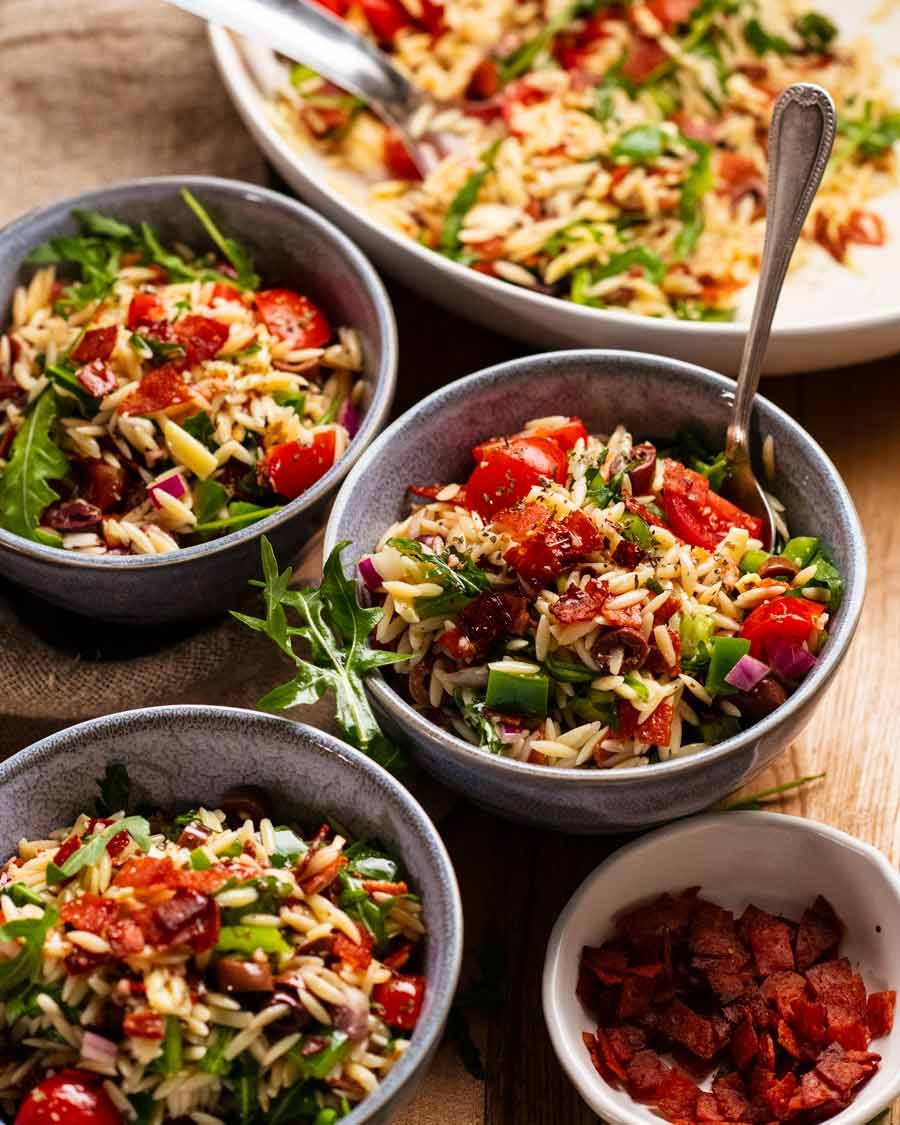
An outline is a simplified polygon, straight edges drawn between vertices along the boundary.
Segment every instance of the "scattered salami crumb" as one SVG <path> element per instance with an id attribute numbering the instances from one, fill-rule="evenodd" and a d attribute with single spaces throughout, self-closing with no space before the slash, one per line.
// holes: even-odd
<path id="1" fill-rule="evenodd" d="M 844 1110 L 879 1068 L 882 1057 L 869 1046 L 892 1031 L 896 999 L 893 990 L 868 994 L 863 979 L 839 952 L 845 927 L 828 901 L 819 896 L 796 922 L 750 905 L 740 917 L 700 897 L 697 887 L 639 905 L 616 919 L 615 936 L 601 946 L 583 948 L 576 994 L 599 1023 L 595 1034 L 584 1032 L 584 1042 L 599 1076 L 667 1120 L 684 1125 L 721 1123 L 814 1125 Z"/>

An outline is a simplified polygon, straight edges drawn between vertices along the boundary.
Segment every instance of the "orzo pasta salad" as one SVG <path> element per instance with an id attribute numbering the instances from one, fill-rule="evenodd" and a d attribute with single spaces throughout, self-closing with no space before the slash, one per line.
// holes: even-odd
<path id="1" fill-rule="evenodd" d="M 331 1125 L 376 1088 L 407 1047 L 424 999 L 425 981 L 419 970 L 424 930 L 419 903 L 398 861 L 375 845 L 352 841 L 326 823 L 309 837 L 298 829 L 272 824 L 262 791 L 247 787 L 226 793 L 220 810 L 199 808 L 177 817 L 85 813 L 44 840 L 24 840 L 0 873 L 0 1108 L 15 1116 L 16 1125 L 118 1125 L 130 1121 L 148 1125 L 192 1121 L 200 1125 L 256 1125 L 280 1122 Z"/>
<path id="2" fill-rule="evenodd" d="M 870 45 L 842 41 L 834 24 L 801 0 L 620 0 L 319 0 L 380 44 L 402 70 L 437 99 L 442 108 L 422 110 L 412 131 L 445 138 L 443 157 L 422 182 L 402 143 L 361 104 L 301 65 L 293 69 L 273 108 L 281 127 L 300 143 L 320 146 L 338 165 L 370 180 L 374 214 L 418 242 L 494 278 L 589 306 L 696 320 L 726 320 L 733 317 L 736 293 L 757 273 L 765 208 L 768 128 L 776 95 L 796 80 L 813 80 L 833 93 L 840 115 L 840 137 L 805 233 L 842 262 L 851 243 L 881 244 L 885 225 L 869 204 L 896 184 L 894 146 L 900 127 Z"/>
<path id="3" fill-rule="evenodd" d="M 841 601 L 842 581 L 821 543 L 811 535 L 790 538 L 780 514 L 776 552 L 762 551 L 759 521 L 718 494 L 729 468 L 723 454 L 713 455 L 688 431 L 668 443 L 635 442 L 622 425 L 608 437 L 591 435 L 579 418 L 554 417 L 532 420 L 517 434 L 485 441 L 473 449 L 475 467 L 465 484 L 412 485 L 413 513 L 386 531 L 375 552 L 360 562 L 361 578 L 385 608 L 374 637 L 410 658 L 392 666 L 415 705 L 435 721 L 491 752 L 542 765 L 611 768 L 646 765 L 689 754 L 728 738 L 777 708 L 812 669 L 827 638 L 826 625 Z"/>
<path id="4" fill-rule="evenodd" d="M 54 238 L 30 253 L 37 272 L 14 295 L 11 322 L 0 338 L 0 527 L 24 537 L 90 555 L 162 553 L 242 528 L 272 513 L 316 483 L 341 457 L 357 428 L 362 364 L 361 346 L 353 326 L 332 326 L 326 311 L 292 288 L 264 288 L 243 248 L 220 232 L 199 202 L 185 190 L 183 195 L 217 250 L 200 255 L 183 246 L 165 247 L 149 223 L 133 226 L 94 212 L 76 211 L 80 234 Z"/>

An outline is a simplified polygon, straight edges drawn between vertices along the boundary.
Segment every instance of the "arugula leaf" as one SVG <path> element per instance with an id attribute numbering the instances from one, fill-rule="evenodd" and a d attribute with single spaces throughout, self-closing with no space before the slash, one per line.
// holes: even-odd
<path id="1" fill-rule="evenodd" d="M 172 341 L 164 341 L 135 331 L 131 333 L 130 340 L 131 346 L 145 359 L 156 359 L 165 361 L 185 356 L 185 349 L 182 344 Z"/>
<path id="2" fill-rule="evenodd" d="M 199 534 L 217 534 L 227 531 L 231 532 L 250 525 L 281 510 L 284 505 L 277 505 L 266 507 L 240 502 L 233 502 L 229 508 L 229 516 L 224 518 L 196 524 L 192 531 Z"/>
<path id="3" fill-rule="evenodd" d="M 338 543 L 325 563 L 320 587 L 290 590 L 291 567 L 280 572 L 270 541 L 262 536 L 261 549 L 266 617 L 258 618 L 232 612 L 234 617 L 250 628 L 269 636 L 295 664 L 295 676 L 266 695 L 257 705 L 264 710 L 279 710 L 316 701 L 329 690 L 334 692 L 337 721 L 345 738 L 386 768 L 395 770 L 403 764 L 403 755 L 387 740 L 374 717 L 363 686 L 364 677 L 376 668 L 407 659 L 405 655 L 372 648 L 367 641 L 384 612 L 379 608 L 365 608 L 358 603 L 356 584 L 344 575 L 339 556 L 349 542 Z M 309 658 L 298 656 L 293 647 L 295 637 L 300 637 L 309 644 Z M 288 626 L 286 609 L 292 610 L 302 624 Z"/>
<path id="4" fill-rule="evenodd" d="M 205 410 L 200 412 L 188 418 L 181 423 L 182 428 L 198 441 L 209 449 L 215 448 L 215 444 L 212 440 L 215 431 L 214 426 L 209 414 Z"/>
<path id="5" fill-rule="evenodd" d="M 453 198 L 444 218 L 438 249 L 447 256 L 455 258 L 459 256 L 461 248 L 459 236 L 463 226 L 466 215 L 475 204 L 486 179 L 493 167 L 501 142 L 497 140 L 485 150 L 481 158 L 481 167 L 472 173 Z"/>
<path id="6" fill-rule="evenodd" d="M 150 260 L 165 269 L 173 280 L 182 281 L 190 281 L 203 276 L 203 271 L 199 271 L 188 263 L 179 255 L 173 251 L 167 250 L 162 244 L 156 231 L 149 223 L 143 222 L 140 229 L 145 250 Z"/>
<path id="7" fill-rule="evenodd" d="M 486 572 L 467 556 L 448 547 L 441 556 L 427 550 L 420 542 L 406 538 L 395 537 L 389 540 L 387 545 L 392 547 L 403 555 L 423 563 L 427 568 L 426 574 L 428 579 L 444 587 L 445 591 L 458 593 L 474 597 L 479 593 L 490 588 L 490 580 Z M 448 561 L 451 556 L 458 561 L 458 566 L 452 566 Z M 430 600 L 425 598 L 423 605 Z"/>
<path id="8" fill-rule="evenodd" d="M 689 427 L 682 427 L 676 433 L 673 439 L 656 441 L 658 456 L 676 460 L 707 477 L 713 490 L 719 492 L 732 470 L 723 451 L 715 452 L 708 448 L 702 439 Z"/>
<path id="9" fill-rule="evenodd" d="M 266 1125 L 289 1125 L 308 1120 L 317 1125 L 320 1107 L 314 1091 L 305 1083 L 301 1082 L 285 1089 L 274 1101 L 266 1117 Z"/>
<path id="10" fill-rule="evenodd" d="M 837 27 L 826 15 L 814 11 L 805 12 L 797 21 L 795 27 L 809 49 L 817 51 L 825 51 L 830 45 L 837 35 Z"/>
<path id="11" fill-rule="evenodd" d="M 867 101 L 862 117 L 858 119 L 839 118 L 838 132 L 847 142 L 841 155 L 844 160 L 859 154 L 867 158 L 877 158 L 889 151 L 900 138 L 900 111 L 885 112 L 881 117 L 875 117 L 873 104 Z"/>
<path id="12" fill-rule="evenodd" d="M 246 289 L 257 289 L 261 280 L 255 270 L 253 262 L 243 247 L 236 240 L 223 236 L 207 212 L 195 197 L 186 189 L 182 189 L 181 196 L 200 221 L 210 238 L 237 272 L 237 286 Z"/>
<path id="13" fill-rule="evenodd" d="M 95 801 L 95 812 L 98 817 L 104 817 L 119 811 L 127 811 L 131 796 L 131 786 L 130 779 L 126 765 L 120 761 L 113 761 L 107 764 L 103 777 L 98 780 L 100 795 Z"/>
<path id="14" fill-rule="evenodd" d="M 612 157 L 623 158 L 633 163 L 653 163 L 665 150 L 669 142 L 668 133 L 659 125 L 648 123 L 632 127 L 621 136 L 612 147 Z"/>
<path id="15" fill-rule="evenodd" d="M 134 228 L 110 216 L 91 210 L 75 208 L 72 212 L 82 230 L 83 234 L 125 242 L 136 242 L 140 239 Z"/>
<path id="16" fill-rule="evenodd" d="M 146 819 L 140 816 L 128 816 L 117 821 L 91 836 L 84 844 L 65 861 L 61 867 L 51 862 L 47 869 L 47 882 L 52 886 L 72 877 L 85 867 L 95 864 L 100 860 L 108 844 L 115 836 L 124 831 L 130 835 L 141 851 L 148 852 L 152 844 L 149 825 Z"/>
<path id="17" fill-rule="evenodd" d="M 696 159 L 683 183 L 679 204 L 679 216 L 683 225 L 675 244 L 676 253 L 684 258 L 692 252 L 704 228 L 705 220 L 702 205 L 703 198 L 713 187 L 713 177 L 711 165 L 711 145 L 685 137 L 685 143 L 696 153 Z"/>
<path id="18" fill-rule="evenodd" d="M 227 500 L 227 491 L 219 482 L 209 479 L 197 481 L 194 487 L 194 511 L 199 524 L 205 524 L 215 519 Z"/>
<path id="19" fill-rule="evenodd" d="M 46 365 L 45 374 L 51 379 L 53 383 L 66 391 L 76 399 L 78 405 L 85 417 L 90 417 L 97 413 L 100 407 L 100 399 L 93 395 L 83 387 L 76 377 L 76 369 L 72 363 L 64 359 L 56 363 Z"/>
<path id="20" fill-rule="evenodd" d="M 58 236 L 34 248 L 26 260 L 35 263 L 69 262 L 80 266 L 81 279 L 65 288 L 55 307 L 59 312 L 66 314 L 82 309 L 94 301 L 103 299 L 112 289 L 118 271 L 122 252 L 136 246 L 136 234 L 131 228 L 115 220 L 91 211 L 73 211 L 81 229 L 81 234 L 76 236 Z"/>
<path id="21" fill-rule="evenodd" d="M 43 947 L 46 936 L 58 919 L 58 911 L 53 907 L 48 906 L 41 917 L 36 919 L 20 919 L 0 925 L 0 942 L 4 942 L 22 939 L 23 944 L 17 956 L 0 963 L 0 1000 L 4 998 L 25 982 L 32 983 L 38 978 Z"/>
<path id="22" fill-rule="evenodd" d="M 472 728 L 479 737 L 479 745 L 489 750 L 490 753 L 503 754 L 503 744 L 494 723 L 484 714 L 485 703 L 483 699 L 469 703 L 465 702 L 461 689 L 456 689 L 453 693 L 453 699 L 467 725 Z"/>
<path id="23" fill-rule="evenodd" d="M 70 469 L 68 460 L 53 438 L 53 430 L 57 417 L 57 395 L 48 387 L 36 399 L 12 443 L 7 464 L 0 477 L 0 524 L 9 532 L 34 541 L 56 545 L 60 540 L 38 530 L 42 512 L 59 497 L 49 482 L 67 477 Z"/>
<path id="24" fill-rule="evenodd" d="M 744 25 L 744 39 L 758 57 L 770 52 L 782 55 L 790 55 L 793 51 L 792 46 L 782 37 L 768 33 L 757 18 L 752 18 Z"/>

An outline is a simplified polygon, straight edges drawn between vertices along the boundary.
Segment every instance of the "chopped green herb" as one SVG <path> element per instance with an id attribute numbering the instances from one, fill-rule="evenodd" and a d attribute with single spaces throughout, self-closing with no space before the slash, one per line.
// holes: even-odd
<path id="1" fill-rule="evenodd" d="M 225 531 L 231 532 L 248 526 L 281 510 L 284 505 L 276 505 L 268 507 L 263 507 L 243 502 L 233 502 L 229 507 L 229 515 L 223 518 L 206 521 L 202 523 L 198 522 L 193 529 L 194 533 L 203 535 L 210 534 L 218 534 Z"/>
<path id="2" fill-rule="evenodd" d="M 695 160 L 683 183 L 679 204 L 679 216 L 683 225 L 676 241 L 676 252 L 684 258 L 693 251 L 704 228 L 703 198 L 713 187 L 713 177 L 711 163 L 712 148 L 709 144 L 685 138 L 685 143 L 695 152 Z"/>
<path id="3" fill-rule="evenodd" d="M 193 488 L 194 502 L 194 511 L 198 524 L 203 525 L 216 520 L 219 513 L 226 504 L 228 495 L 226 489 L 217 481 L 210 479 L 197 481 Z"/>
<path id="4" fill-rule="evenodd" d="M 796 28 L 808 49 L 821 52 L 826 51 L 837 35 L 837 26 L 826 16 L 813 10 L 803 14 L 796 22 Z"/>
<path id="5" fill-rule="evenodd" d="M 466 724 L 478 735 L 479 745 L 485 748 L 492 753 L 500 755 L 503 751 L 503 745 L 495 725 L 484 713 L 486 702 L 482 699 L 467 703 L 461 690 L 457 689 L 453 694 L 454 701 Z"/>
<path id="6" fill-rule="evenodd" d="M 211 450 L 217 448 L 213 438 L 215 431 L 211 417 L 207 412 L 202 411 L 180 422 L 183 429 L 207 448 Z"/>
<path id="7" fill-rule="evenodd" d="M 634 163 L 652 163 L 662 155 L 669 143 L 669 136 L 661 126 L 647 123 L 635 126 L 626 131 L 612 147 L 612 156 Z"/>
<path id="8" fill-rule="evenodd" d="M 792 46 L 782 37 L 768 33 L 757 18 L 752 18 L 745 24 L 744 31 L 745 41 L 757 55 L 761 56 L 769 52 L 781 55 L 787 55 L 793 52 Z"/>
<path id="9" fill-rule="evenodd" d="M 501 142 L 498 140 L 488 147 L 481 157 L 481 166 L 473 172 L 456 194 L 445 215 L 438 248 L 445 256 L 458 257 L 461 251 L 460 235 L 467 214 L 475 204 L 486 179 L 492 169 Z"/>
<path id="10" fill-rule="evenodd" d="M 549 702 L 549 677 L 541 673 L 524 674 L 503 669 L 498 665 L 489 668 L 487 688 L 485 702 L 487 707 L 500 712 L 537 718 L 546 718 Z"/>
<path id="11" fill-rule="evenodd" d="M 186 353 L 183 345 L 177 342 L 160 340 L 152 336 L 145 335 L 138 332 L 132 332 L 130 339 L 131 347 L 144 359 L 151 359 L 165 361 L 183 357 Z"/>

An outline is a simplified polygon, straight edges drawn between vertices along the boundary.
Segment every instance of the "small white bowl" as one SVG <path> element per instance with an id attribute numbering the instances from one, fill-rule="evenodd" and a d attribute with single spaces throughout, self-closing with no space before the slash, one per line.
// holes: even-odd
<path id="1" fill-rule="evenodd" d="M 543 977 L 543 1009 L 550 1037 L 561 1064 L 587 1104 L 607 1122 L 617 1125 L 661 1125 L 661 1117 L 609 1086 L 594 1069 L 581 1035 L 597 1026 L 575 995 L 581 947 L 600 944 L 611 936 L 615 917 L 629 907 L 665 892 L 699 885 L 703 896 L 737 913 L 750 903 L 796 920 L 819 893 L 829 899 L 848 930 L 840 950 L 861 974 L 869 992 L 900 988 L 900 876 L 879 851 L 840 831 L 809 820 L 772 813 L 736 812 L 692 818 L 649 834 L 613 854 L 582 883 L 561 914 L 549 939 Z M 863 1125 L 889 1106 L 900 1093 L 900 1019 L 889 1036 L 875 1041 L 871 1049 L 883 1056 L 879 1070 L 846 1110 L 830 1119 L 827 1125 Z"/>

